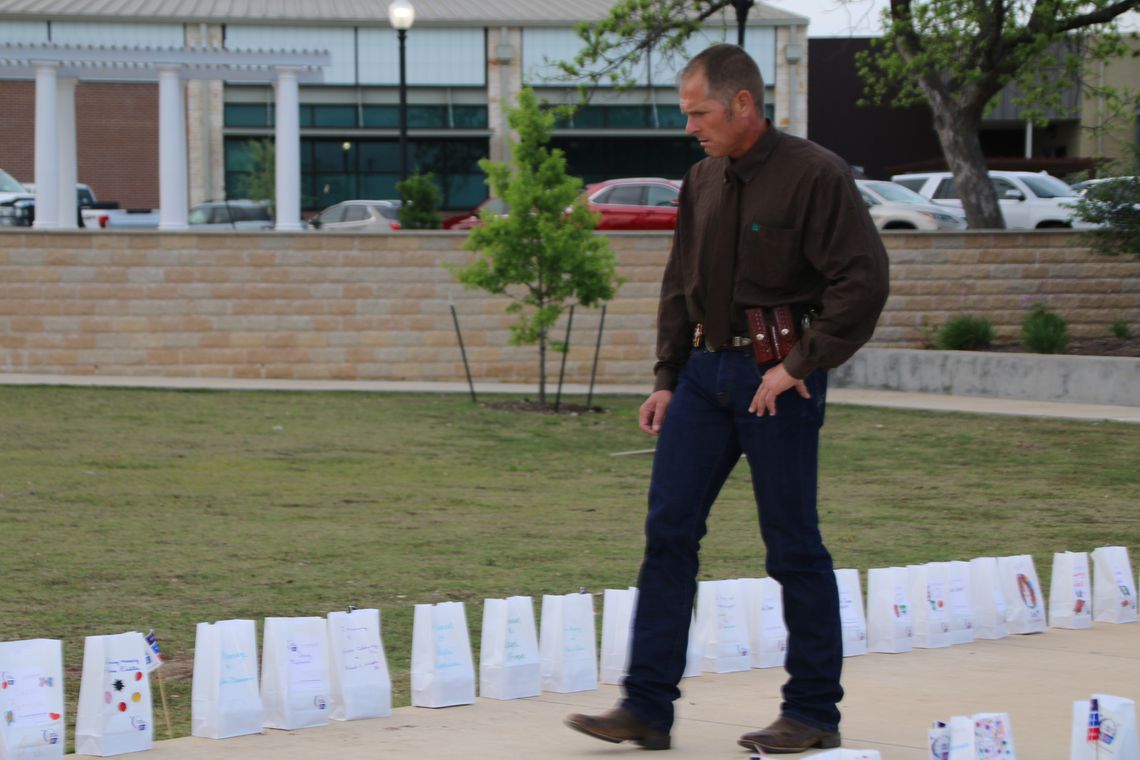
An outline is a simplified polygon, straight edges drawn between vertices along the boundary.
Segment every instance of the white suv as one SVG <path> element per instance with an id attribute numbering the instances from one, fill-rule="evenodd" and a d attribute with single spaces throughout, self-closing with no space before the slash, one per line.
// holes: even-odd
<path id="1" fill-rule="evenodd" d="M 1072 205 L 1079 200 L 1079 195 L 1069 185 L 1044 172 L 990 171 L 989 176 L 994 187 L 1007 229 L 1032 229 L 1091 226 L 1074 218 Z M 960 197 L 950 171 L 894 175 L 891 180 L 911 189 L 939 205 L 962 209 Z"/>

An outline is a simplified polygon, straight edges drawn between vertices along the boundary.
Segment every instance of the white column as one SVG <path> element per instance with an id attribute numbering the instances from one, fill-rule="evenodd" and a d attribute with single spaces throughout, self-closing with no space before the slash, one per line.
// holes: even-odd
<path id="1" fill-rule="evenodd" d="M 34 62 L 36 80 L 35 89 L 35 148 L 34 167 L 36 191 L 36 212 L 33 227 L 50 229 L 59 228 L 58 148 L 57 113 L 57 76 L 58 62 Z"/>
<path id="2" fill-rule="evenodd" d="M 297 74 L 294 69 L 279 67 L 277 71 L 275 125 L 275 211 L 276 217 L 275 230 L 301 230 L 300 165 L 299 95 Z"/>
<path id="3" fill-rule="evenodd" d="M 75 92 L 77 80 L 73 78 L 59 78 L 57 85 L 57 99 L 58 181 L 59 203 L 59 227 L 63 229 L 76 229 L 78 225 L 78 203 L 76 187 L 78 181 L 75 106 Z"/>
<path id="4" fill-rule="evenodd" d="M 188 228 L 186 131 L 184 93 L 179 66 L 159 67 L 159 167 L 160 207 L 159 230 L 184 230 Z"/>

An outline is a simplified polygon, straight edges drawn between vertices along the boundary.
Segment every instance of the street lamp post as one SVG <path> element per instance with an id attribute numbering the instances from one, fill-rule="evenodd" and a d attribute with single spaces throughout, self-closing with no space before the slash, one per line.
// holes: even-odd
<path id="1" fill-rule="evenodd" d="M 736 13 L 738 32 L 738 46 L 743 48 L 745 41 L 745 28 L 750 8 L 754 5 L 754 0 L 731 0 L 731 3 L 735 9 Z"/>
<path id="2" fill-rule="evenodd" d="M 391 26 L 397 30 L 399 45 L 399 137 L 400 159 L 400 181 L 407 180 L 407 98 L 405 51 L 407 29 L 411 28 L 414 21 L 415 12 L 414 7 L 409 0 L 395 0 L 388 6 L 388 15 Z"/>

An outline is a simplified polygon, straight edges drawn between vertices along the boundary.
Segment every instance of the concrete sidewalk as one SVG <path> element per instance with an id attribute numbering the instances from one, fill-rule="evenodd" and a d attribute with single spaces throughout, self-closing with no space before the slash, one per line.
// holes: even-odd
<path id="1" fill-rule="evenodd" d="M 845 748 L 878 750 L 885 760 L 930 760 L 925 733 L 933 721 L 959 714 L 994 711 L 1010 713 L 1017 755 L 1022 760 L 1066 760 L 1069 756 L 1071 702 L 1097 692 L 1124 696 L 1140 701 L 1140 624 L 1097 624 L 1089 631 L 1050 629 L 1046 633 L 894 655 L 873 654 L 845 659 L 842 734 Z M 191 737 L 155 743 L 154 760 L 372 760 L 383 757 L 422 760 L 511 760 L 639 757 L 644 751 L 630 744 L 610 745 L 564 728 L 561 721 L 570 712 L 607 710 L 620 696 L 616 686 L 602 686 L 599 690 L 508 701 L 477 699 L 476 704 L 438 710 L 410 707 L 396 709 L 390 717 L 295 731 L 277 731 L 218 741 Z M 735 745 L 738 735 L 766 724 L 778 712 L 782 668 L 686 678 L 677 708 L 673 750 L 662 758 L 747 758 L 749 752 Z"/>
<path id="2" fill-rule="evenodd" d="M 296 380 L 208 378 L 84 376 L 0 373 L 0 385 L 31 385 L 237 391 L 347 392 L 434 393 L 469 394 L 469 386 L 461 382 Z M 845 388 L 829 388 L 828 396 L 829 403 L 938 411 L 1140 423 L 1140 407 L 1074 403 L 1031 401 L 977 396 L 951 395 Z M 537 391 L 533 384 L 475 383 L 476 396 L 502 394 L 533 395 Z M 646 385 L 596 385 L 593 396 L 622 395 L 648 395 L 652 387 Z M 589 391 L 588 385 L 568 384 L 562 390 L 562 397 L 568 403 L 580 403 Z M 556 394 L 556 385 L 547 388 L 549 396 Z"/>

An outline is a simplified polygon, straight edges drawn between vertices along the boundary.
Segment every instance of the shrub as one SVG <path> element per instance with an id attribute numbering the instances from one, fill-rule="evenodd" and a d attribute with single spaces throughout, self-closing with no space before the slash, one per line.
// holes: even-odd
<path id="1" fill-rule="evenodd" d="M 960 315 L 952 318 L 938 329 L 935 338 L 935 346 L 940 349 L 947 350 L 974 350 L 989 347 L 994 339 L 994 330 L 989 321 L 984 318 L 967 315 Z"/>
<path id="2" fill-rule="evenodd" d="M 441 200 L 441 193 L 435 183 L 431 173 L 410 175 L 405 181 L 397 183 L 396 188 L 402 199 L 402 203 L 399 213 L 400 226 L 404 229 L 438 229 L 441 225 L 441 217 L 438 210 Z"/>
<path id="3" fill-rule="evenodd" d="M 1122 340 L 1127 340 L 1133 338 L 1133 332 L 1128 324 L 1125 320 L 1121 319 L 1112 323 L 1110 327 L 1110 331 L 1113 336 Z"/>
<path id="4" fill-rule="evenodd" d="M 1063 351 L 1067 342 L 1067 324 L 1064 318 L 1052 311 L 1042 304 L 1036 304 L 1026 316 L 1022 324 L 1022 330 L 1021 341 L 1024 348 L 1032 353 L 1054 354 Z"/>

